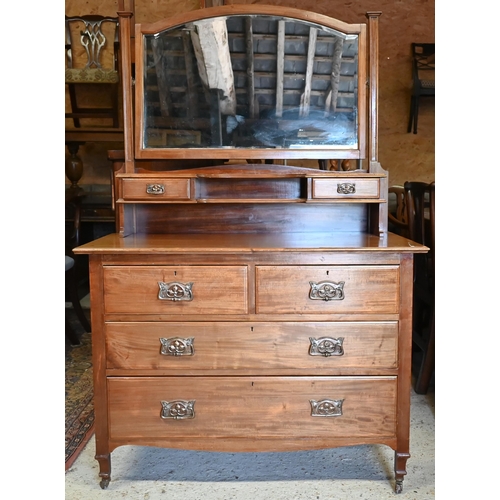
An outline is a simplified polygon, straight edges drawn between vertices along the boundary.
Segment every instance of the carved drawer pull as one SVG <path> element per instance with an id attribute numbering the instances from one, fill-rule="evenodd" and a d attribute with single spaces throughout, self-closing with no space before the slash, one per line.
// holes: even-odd
<path id="1" fill-rule="evenodd" d="M 193 295 L 192 288 L 194 283 L 192 282 L 187 283 L 173 282 L 166 283 L 164 282 L 158 282 L 159 288 L 159 292 L 158 297 L 160 300 L 181 301 L 193 301 Z"/>
<path id="2" fill-rule="evenodd" d="M 356 190 L 355 183 L 340 183 L 338 184 L 337 185 L 337 193 L 342 194 L 355 194 Z"/>
<path id="3" fill-rule="evenodd" d="M 310 400 L 311 408 L 311 417 L 331 417 L 342 416 L 342 406 L 344 399 L 338 400 L 325 399 L 318 401 L 314 400 Z"/>
<path id="4" fill-rule="evenodd" d="M 314 356 L 323 356 L 327 357 L 332 356 L 340 356 L 344 355 L 343 344 L 344 337 L 335 338 L 331 337 L 322 337 L 318 339 L 310 337 L 310 342 L 309 355 Z"/>
<path id="5" fill-rule="evenodd" d="M 186 401 L 184 400 L 177 400 L 173 401 L 161 401 L 162 410 L 160 415 L 162 419 L 173 419 L 177 420 L 184 419 L 190 419 L 195 417 L 194 408 L 195 400 Z"/>
<path id="6" fill-rule="evenodd" d="M 147 194 L 159 195 L 165 193 L 165 186 L 162 184 L 149 184 L 146 186 L 146 190 Z"/>
<path id="7" fill-rule="evenodd" d="M 326 301 L 333 300 L 344 300 L 344 289 L 343 289 L 345 282 L 342 281 L 337 283 L 328 281 L 323 281 L 318 283 L 310 281 L 309 283 L 311 287 L 309 294 L 309 298 L 312 300 L 322 300 Z"/>
<path id="8" fill-rule="evenodd" d="M 160 338 L 161 347 L 160 350 L 160 354 L 168 356 L 194 356 L 194 337 L 187 338 L 173 337 L 171 338 Z"/>

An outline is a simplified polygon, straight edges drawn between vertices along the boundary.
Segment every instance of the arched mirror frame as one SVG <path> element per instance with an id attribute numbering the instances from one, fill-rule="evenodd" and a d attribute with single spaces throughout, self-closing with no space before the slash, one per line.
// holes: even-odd
<path id="1" fill-rule="evenodd" d="M 368 96 L 366 89 L 369 80 L 367 66 L 371 70 L 376 69 L 372 58 L 377 55 L 377 37 L 370 34 L 368 48 L 366 24 L 348 24 L 330 17 L 297 9 L 274 6 L 252 5 L 228 5 L 193 11 L 151 24 L 137 24 L 135 30 L 135 61 L 136 65 L 135 92 L 135 120 L 132 119 L 132 87 L 127 88 L 126 74 L 124 73 L 124 88 L 125 100 L 124 104 L 125 132 L 125 163 L 131 163 L 135 159 L 225 159 L 229 157 L 236 160 L 263 159 L 304 159 L 343 158 L 364 159 L 369 156 L 370 161 L 376 160 L 376 124 L 377 78 L 372 78 Z M 355 149 L 337 149 L 333 147 L 315 147 L 311 149 L 304 148 L 299 150 L 280 148 L 143 148 L 144 109 L 143 64 L 144 44 L 145 36 L 157 33 L 198 20 L 231 15 L 275 16 L 281 18 L 289 18 L 326 27 L 350 35 L 358 35 L 359 43 L 358 83 L 358 143 Z M 130 18 L 122 13 L 121 40 L 130 40 Z M 131 48 L 125 45 L 122 52 L 124 72 L 130 68 Z M 367 156 L 367 141 L 369 148 L 371 152 Z M 368 62 L 369 54 L 373 55 Z"/>

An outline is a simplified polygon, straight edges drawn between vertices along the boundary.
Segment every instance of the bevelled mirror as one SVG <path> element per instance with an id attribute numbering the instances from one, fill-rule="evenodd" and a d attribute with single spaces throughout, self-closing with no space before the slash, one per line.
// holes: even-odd
<path id="1" fill-rule="evenodd" d="M 138 62 L 136 87 L 137 121 L 140 126 L 136 147 L 137 156 L 143 158 L 174 157 L 195 158 L 210 151 L 213 157 L 225 157 L 231 149 L 231 157 L 252 158 L 272 157 L 281 158 L 315 157 L 364 158 L 366 111 L 364 86 L 365 72 L 364 25 L 349 25 L 339 22 L 337 26 L 326 26 L 317 21 L 325 16 L 315 15 L 313 20 L 265 14 L 260 15 L 239 13 L 189 21 L 155 30 L 157 25 L 140 26 L 136 33 Z"/>

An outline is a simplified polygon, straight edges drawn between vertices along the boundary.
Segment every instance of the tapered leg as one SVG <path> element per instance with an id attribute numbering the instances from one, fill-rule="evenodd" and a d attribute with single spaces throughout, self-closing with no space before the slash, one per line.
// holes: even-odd
<path id="1" fill-rule="evenodd" d="M 409 121 L 408 124 L 407 133 L 411 133 L 413 125 L 414 117 L 414 112 L 415 98 L 413 95 L 411 96 L 410 109 Z"/>
<path id="2" fill-rule="evenodd" d="M 416 134 L 417 134 L 418 119 L 419 109 L 419 95 L 416 95 L 414 98 L 414 122 L 413 133 Z"/>

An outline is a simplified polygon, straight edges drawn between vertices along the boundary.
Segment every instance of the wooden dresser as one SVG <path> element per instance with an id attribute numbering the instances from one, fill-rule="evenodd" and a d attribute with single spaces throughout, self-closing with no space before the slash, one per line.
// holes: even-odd
<path id="1" fill-rule="evenodd" d="M 130 8 L 120 1 L 120 25 L 126 130 L 124 156 L 113 164 L 117 231 L 74 250 L 89 255 L 96 428 L 96 457 L 100 466 L 101 488 L 107 488 L 111 475 L 111 451 L 126 444 L 213 451 L 288 451 L 380 443 L 395 450 L 395 491 L 401 492 L 409 451 L 409 435 L 413 254 L 428 249 L 387 231 L 387 172 L 378 164 L 376 122 L 378 13 L 368 13 L 369 24 L 349 25 L 318 14 L 280 7 L 235 5 L 203 9 L 149 25 L 135 27 L 135 107 L 132 101 Z M 247 80 L 243 88 L 262 96 L 263 71 L 255 68 L 266 56 L 249 51 L 261 40 L 274 40 L 275 85 L 287 99 L 292 96 L 286 70 L 288 60 L 302 61 L 311 107 L 285 119 L 244 108 L 252 99 L 241 95 L 238 45 L 253 63 L 252 86 Z M 192 73 L 202 73 L 200 38 L 216 34 L 218 40 L 228 40 L 230 50 L 218 48 L 218 58 L 230 57 L 232 72 L 222 62 L 219 71 L 227 76 L 214 94 L 209 79 L 197 84 Z M 338 107 L 326 111 L 317 86 L 326 79 L 318 67 L 327 62 L 345 69 L 337 89 Z M 249 142 L 267 127 L 288 131 L 280 146 Z M 332 132 L 327 117 L 354 116 L 353 134 Z M 299 159 L 319 160 L 320 169 L 290 165 Z M 254 122 L 235 136 L 229 128 L 244 121 Z M 188 99 L 208 104 L 198 117 Z M 225 109 L 232 96 L 236 99 L 236 114 Z M 304 55 L 286 55 L 299 45 Z M 279 71 L 280 50 L 283 54 L 284 77 Z M 188 136 L 197 138 L 194 145 L 181 142 Z M 179 143 L 168 141 L 178 133 L 184 138 Z M 204 159 L 208 167 L 191 166 Z M 182 52 L 176 45 L 179 39 L 185 44 Z M 365 95 L 366 77 L 372 86 Z M 176 67 L 175 56 L 184 60 Z M 174 93 L 184 90 L 182 100 Z M 286 114 L 286 99 L 280 113 Z"/>

